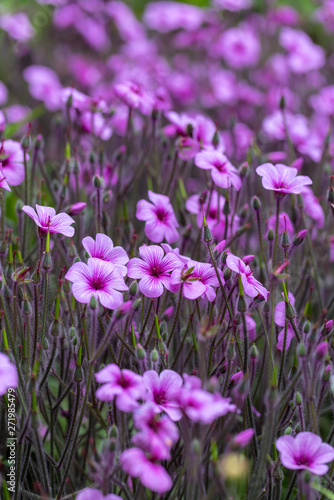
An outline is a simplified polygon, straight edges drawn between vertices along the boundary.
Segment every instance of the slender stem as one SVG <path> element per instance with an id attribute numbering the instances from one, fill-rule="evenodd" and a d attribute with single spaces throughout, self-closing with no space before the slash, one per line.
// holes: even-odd
<path id="1" fill-rule="evenodd" d="M 172 329 L 167 342 L 167 347 L 169 347 L 178 321 L 180 310 L 182 300 L 183 288 L 183 283 L 182 283 L 180 288 L 177 307 L 176 313 L 173 324 Z"/>
<path id="2" fill-rule="evenodd" d="M 278 239 L 279 221 L 280 202 L 280 200 L 281 199 L 277 198 L 276 203 L 276 223 L 275 234 L 274 247 L 273 258 L 272 267 L 274 268 L 276 260 L 277 248 Z"/>

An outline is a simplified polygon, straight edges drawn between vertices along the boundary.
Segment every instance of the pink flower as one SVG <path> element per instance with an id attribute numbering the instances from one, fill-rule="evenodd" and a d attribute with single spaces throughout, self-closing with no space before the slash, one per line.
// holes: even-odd
<path id="1" fill-rule="evenodd" d="M 170 244 L 175 242 L 179 237 L 177 229 L 179 225 L 176 219 L 173 208 L 168 197 L 164 195 L 154 193 L 149 190 L 148 195 L 151 203 L 145 200 L 140 200 L 137 204 L 136 218 L 146 222 L 145 227 L 145 233 L 148 238 L 155 243 L 160 243 L 165 239 Z"/>
<path id="2" fill-rule="evenodd" d="M 297 176 L 298 170 L 294 168 L 281 164 L 274 165 L 270 163 L 265 163 L 256 168 L 256 173 L 262 177 L 262 184 L 265 189 L 276 191 L 276 196 L 284 196 L 289 193 L 296 194 L 300 194 L 306 185 L 312 184 L 312 180 L 307 176 Z"/>
<path id="3" fill-rule="evenodd" d="M 103 401 L 113 401 L 116 397 L 116 405 L 119 410 L 126 412 L 131 412 L 139 406 L 138 400 L 142 398 L 143 392 L 143 381 L 141 376 L 127 369 L 122 370 L 115 364 L 110 364 L 94 375 L 97 382 L 103 384 L 96 392 L 97 398 Z"/>
<path id="4" fill-rule="evenodd" d="M 83 202 L 77 202 L 70 206 L 67 211 L 70 216 L 79 214 L 84 210 L 87 205 L 87 203 Z"/>
<path id="5" fill-rule="evenodd" d="M 144 385 L 147 391 L 144 397 L 146 401 L 150 401 L 153 403 L 154 407 L 157 412 L 164 412 L 174 421 L 179 421 L 182 417 L 182 413 L 179 409 L 178 404 L 174 401 L 175 395 L 183 385 L 182 377 L 177 373 L 171 370 L 164 370 L 159 374 L 153 370 L 149 370 L 144 373 L 143 380 Z"/>
<path id="6" fill-rule="evenodd" d="M 101 303 L 103 307 L 110 309 L 117 309 L 123 302 L 123 294 L 119 291 L 127 291 L 128 287 L 126 286 L 122 275 L 119 269 L 115 267 L 112 263 L 96 258 L 89 258 L 87 264 L 80 262 L 75 262 L 66 273 L 65 278 L 73 283 L 72 290 L 74 296 L 79 302 L 88 304 L 93 297 Z"/>
<path id="7" fill-rule="evenodd" d="M 278 342 L 276 346 L 278 350 L 282 351 L 284 346 L 285 326 L 285 317 L 286 319 L 285 310 L 285 301 L 281 301 L 276 305 L 274 315 L 275 320 L 275 324 L 283 329 L 278 336 Z M 286 338 L 286 350 L 290 347 L 291 342 L 295 335 L 292 327 L 289 321 L 288 322 Z M 293 307 L 295 303 L 295 298 L 291 292 L 289 292 L 288 295 L 289 301 Z"/>
<path id="8" fill-rule="evenodd" d="M 152 95 L 145 90 L 139 85 L 133 82 L 125 82 L 123 83 L 119 83 L 114 85 L 114 91 L 116 96 L 124 103 L 129 107 L 138 110 L 145 115 L 149 115 L 152 111 L 154 104 L 154 99 Z"/>
<path id="9" fill-rule="evenodd" d="M 237 257 L 232 254 L 228 254 L 226 261 L 226 265 L 233 271 L 240 275 L 244 291 L 248 296 L 253 297 L 260 295 L 267 301 L 268 293 L 267 289 L 258 281 L 254 278 L 253 273 L 248 265 L 245 264 L 241 259 Z"/>
<path id="10" fill-rule="evenodd" d="M 16 388 L 18 385 L 18 375 L 17 370 L 15 365 L 11 363 L 9 358 L 4 354 L 0 352 L 0 396 L 5 395 L 9 388 Z"/>
<path id="11" fill-rule="evenodd" d="M 55 209 L 52 207 L 48 207 L 42 206 L 35 204 L 37 213 L 35 211 L 32 207 L 25 205 L 22 209 L 28 216 L 32 218 L 38 227 L 41 228 L 42 232 L 58 233 L 68 237 L 73 237 L 75 230 L 70 226 L 75 222 L 68 214 L 64 213 L 60 213 L 56 215 Z"/>
<path id="12" fill-rule="evenodd" d="M 250 0 L 214 0 L 213 5 L 217 8 L 224 9 L 233 12 L 237 12 L 243 9 L 247 9 L 252 6 L 252 1 Z"/>
<path id="13" fill-rule="evenodd" d="M 181 263 L 185 265 L 190 259 L 189 257 L 185 256 L 180 254 L 180 249 L 178 248 L 173 248 L 169 245 L 165 243 L 162 243 L 161 246 L 165 252 L 167 254 L 171 252 L 172 253 L 181 261 Z"/>
<path id="14" fill-rule="evenodd" d="M 27 15 L 22 12 L 19 12 L 11 14 L 3 14 L 0 18 L 0 27 L 8 33 L 11 38 L 20 42 L 26 42 L 33 37 L 35 33 Z"/>
<path id="15" fill-rule="evenodd" d="M 159 415 L 159 411 L 156 407 L 155 403 L 151 402 L 147 402 L 137 409 L 134 414 L 134 419 L 135 427 L 141 431 L 135 436 L 138 442 L 138 436 L 142 439 L 144 439 L 148 442 L 155 440 L 157 446 L 165 447 L 167 454 L 172 446 L 178 439 L 179 435 L 177 427 L 173 421 L 166 415 Z"/>
<path id="16" fill-rule="evenodd" d="M 147 26 L 162 33 L 166 33 L 178 29 L 182 29 L 188 31 L 192 31 L 198 29 L 206 16 L 204 10 L 198 7 L 179 2 L 169 1 L 161 1 L 159 2 L 151 2 L 146 5 L 144 16 L 144 21 Z"/>
<path id="17" fill-rule="evenodd" d="M 12 186 L 16 186 L 22 183 L 24 179 L 25 175 L 24 166 L 24 157 L 22 149 L 20 143 L 14 141 L 10 139 L 3 141 L 0 150 L 0 161 L 2 164 L 2 169 L 5 176 L 7 182 Z M 27 154 L 27 160 L 30 158 Z"/>
<path id="18" fill-rule="evenodd" d="M 317 198 L 314 194 L 311 188 L 305 186 L 301 193 L 304 203 L 304 210 L 307 215 L 316 222 L 317 228 L 323 228 L 325 220 L 325 215 L 323 210 Z"/>
<path id="19" fill-rule="evenodd" d="M 171 282 L 174 286 L 178 288 L 182 285 L 183 287 L 182 292 L 184 297 L 190 300 L 194 300 L 204 295 L 208 291 L 209 297 L 213 298 L 212 297 L 212 293 L 216 293 L 212 289 L 207 287 L 201 280 L 203 272 L 199 271 L 198 267 L 198 263 L 194 261 L 188 261 L 187 265 L 181 269 L 181 267 L 176 269 L 172 272 Z M 211 281 L 209 278 L 209 282 L 213 283 L 211 275 Z"/>
<path id="20" fill-rule="evenodd" d="M 176 256 L 171 252 L 164 256 L 162 248 L 156 245 L 152 245 L 150 246 L 142 246 L 139 248 L 139 252 L 141 259 L 137 258 L 131 259 L 127 265 L 128 275 L 131 278 L 140 280 L 139 285 L 139 290 L 146 296 L 152 298 L 158 297 L 162 295 L 165 287 L 169 291 L 174 292 L 178 290 L 171 283 L 171 277 L 170 273 L 177 267 L 183 267 L 183 265 L 177 256 Z"/>
<path id="21" fill-rule="evenodd" d="M 59 109 L 61 105 L 61 98 L 60 91 L 62 87 L 57 75 L 52 69 L 44 66 L 33 65 L 26 68 L 23 72 L 24 79 L 28 82 L 30 94 L 37 100 L 43 101 L 47 109 L 53 111 Z"/>
<path id="22" fill-rule="evenodd" d="M 334 458 L 334 448 L 327 443 L 323 443 L 319 436 L 310 432 L 299 432 L 295 438 L 290 435 L 286 435 L 281 437 L 276 440 L 276 447 L 280 454 L 280 458 L 283 465 L 285 467 L 292 470 L 308 470 L 312 473 L 318 475 L 324 475 L 328 470 L 328 466 L 324 464 L 331 462 Z"/>
<path id="23" fill-rule="evenodd" d="M 120 456 L 120 462 L 123 469 L 126 473 L 133 477 L 138 477 L 143 485 L 151 490 L 161 494 L 162 494 L 172 488 L 172 480 L 164 468 L 159 464 L 155 462 L 162 458 L 166 458 L 165 456 L 161 457 L 161 449 L 153 443 L 147 453 L 139 448 L 132 448 L 124 451 Z M 146 443 L 148 448 L 150 443 Z"/>
<path id="24" fill-rule="evenodd" d="M 279 215 L 279 219 L 278 234 L 282 234 L 285 230 L 286 229 L 290 237 L 292 237 L 294 233 L 294 228 L 292 223 L 289 217 L 285 212 L 281 212 Z M 267 223 L 267 228 L 268 230 L 273 229 L 271 230 L 275 231 L 276 223 L 276 215 L 272 215 L 269 219 Z"/>
<path id="25" fill-rule="evenodd" d="M 83 490 L 76 496 L 76 500 L 122 500 L 122 497 L 119 496 L 114 494 L 107 494 L 105 497 L 101 491 L 94 488 L 87 488 Z"/>
<path id="26" fill-rule="evenodd" d="M 211 175 L 214 182 L 217 186 L 228 189 L 232 184 L 237 191 L 241 188 L 242 183 L 237 170 L 229 161 L 225 155 L 219 151 L 202 151 L 196 155 L 195 160 L 196 166 L 202 169 L 211 170 Z"/>
<path id="27" fill-rule="evenodd" d="M 125 250 L 121 246 L 114 247 L 113 242 L 109 237 L 101 233 L 96 233 L 96 240 L 89 236 L 84 238 L 82 241 L 83 246 L 89 255 L 91 257 L 103 260 L 114 264 L 115 268 L 121 272 L 122 276 L 126 276 L 127 270 L 126 265 L 129 260 L 128 256 Z"/>
<path id="28" fill-rule="evenodd" d="M 329 253 L 330 251 L 329 260 L 330 262 L 334 262 L 334 235 L 331 235 L 329 238 L 329 247 L 330 245 Z"/>
<path id="29" fill-rule="evenodd" d="M 8 191 L 12 191 L 11 190 L 6 180 L 6 178 L 2 168 L 2 164 L 0 162 L 0 188 L 4 189 Z"/>
<path id="30" fill-rule="evenodd" d="M 248 67 L 256 65 L 259 60 L 261 51 L 261 47 L 259 39 L 253 30 L 249 26 L 243 25 L 244 26 L 239 25 L 238 27 L 231 28 L 225 31 L 220 37 L 215 48 L 217 55 L 222 56 L 227 64 L 231 67 L 236 69 Z"/>
<path id="31" fill-rule="evenodd" d="M 285 27 L 281 31 L 279 40 L 281 45 L 288 51 L 288 59 L 287 57 L 288 64 L 292 72 L 299 74 L 303 74 L 320 68 L 324 65 L 326 60 L 325 56 L 325 52 L 323 48 L 314 44 L 309 36 L 304 32 L 300 30 L 295 30 L 289 27 Z"/>
<path id="32" fill-rule="evenodd" d="M 232 445 L 239 448 L 242 448 L 248 445 L 255 433 L 254 429 L 246 429 L 235 436 L 232 441 Z"/>
<path id="33" fill-rule="evenodd" d="M 209 302 L 215 301 L 216 293 L 214 287 L 219 287 L 219 281 L 216 272 L 214 268 L 211 264 L 207 263 L 203 263 L 190 260 L 187 263 L 187 268 L 195 267 L 194 268 L 191 274 L 191 278 L 196 279 L 203 284 L 206 288 L 205 292 L 201 296 L 202 298 L 206 297 Z M 223 285 L 225 283 L 224 281 L 223 274 L 219 269 L 218 271 Z"/>

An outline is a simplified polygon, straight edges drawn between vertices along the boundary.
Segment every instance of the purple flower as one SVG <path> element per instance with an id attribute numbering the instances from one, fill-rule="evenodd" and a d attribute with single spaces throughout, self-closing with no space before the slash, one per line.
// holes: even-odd
<path id="1" fill-rule="evenodd" d="M 121 246 L 114 247 L 113 242 L 109 237 L 101 233 L 96 233 L 96 240 L 89 236 L 84 238 L 82 241 L 82 244 L 88 253 L 90 257 L 96 258 L 112 263 L 121 272 L 122 276 L 126 276 L 127 270 L 126 265 L 129 260 L 128 256 L 125 250 Z"/>
<path id="2" fill-rule="evenodd" d="M 254 278 L 253 273 L 249 266 L 244 263 L 241 259 L 237 257 L 232 254 L 228 254 L 226 261 L 226 265 L 233 271 L 240 275 L 243 287 L 245 294 L 251 297 L 255 297 L 260 294 L 267 302 L 268 293 L 267 289 L 258 281 Z"/>
<path id="3" fill-rule="evenodd" d="M 211 302 L 216 298 L 216 293 L 213 287 L 219 287 L 219 281 L 216 272 L 214 268 L 211 264 L 207 263 L 203 263 L 194 261 L 187 261 L 187 269 L 194 267 L 194 268 L 187 280 L 189 283 L 189 278 L 197 280 L 204 285 L 206 289 L 201 296 L 202 298 L 206 297 L 209 302 Z M 224 281 L 223 274 L 219 269 L 218 271 L 223 285 L 225 283 Z M 188 286 L 186 282 L 185 286 L 187 291 Z"/>
<path id="4" fill-rule="evenodd" d="M 10 37 L 19 42 L 26 42 L 34 36 L 34 30 L 31 24 L 27 15 L 23 12 L 16 12 L 18 13 L 4 14 L 0 17 L 0 27 L 8 33 Z"/>
<path id="5" fill-rule="evenodd" d="M 228 189 L 232 184 L 237 191 L 240 190 L 242 183 L 237 170 L 223 153 L 213 150 L 215 151 L 203 151 L 197 154 L 195 158 L 195 162 L 196 166 L 202 169 L 211 170 L 211 175 L 214 182 L 217 186 Z"/>
<path id="6" fill-rule="evenodd" d="M 177 441 L 179 435 L 177 427 L 171 419 L 166 415 L 159 415 L 159 410 L 157 410 L 155 403 L 149 402 L 139 407 L 134 414 L 134 419 L 135 427 L 140 430 L 133 440 L 134 443 L 138 442 L 139 437 L 147 442 L 153 442 L 154 439 L 157 446 L 165 447 L 167 454 L 175 441 Z"/>
<path id="7" fill-rule="evenodd" d="M 114 91 L 116 96 L 125 104 L 129 107 L 138 110 L 145 115 L 151 114 L 154 104 L 154 99 L 152 95 L 145 90 L 139 85 L 133 82 L 125 82 L 114 85 Z"/>
<path id="8" fill-rule="evenodd" d="M 7 191 L 11 191 L 11 190 L 6 180 L 5 175 L 3 171 L 1 163 L 0 164 L 0 188 L 7 190 Z"/>
<path id="9" fill-rule="evenodd" d="M 285 320 L 286 316 L 285 311 L 285 301 L 281 301 L 276 305 L 274 315 L 275 322 L 277 326 L 283 328 L 278 336 L 278 342 L 276 346 L 278 350 L 282 351 L 284 346 L 285 326 Z M 286 349 L 288 349 L 295 334 L 289 321 L 287 326 L 286 343 Z M 295 298 L 291 292 L 289 292 L 288 295 L 289 301 L 293 307 L 295 303 Z"/>
<path id="10" fill-rule="evenodd" d="M 18 385 L 18 375 L 17 370 L 15 365 L 11 363 L 9 357 L 4 354 L 0 352 L 0 396 L 5 395 L 9 388 L 16 388 Z"/>
<path id="11" fill-rule="evenodd" d="M 25 205 L 22 209 L 28 216 L 32 218 L 38 227 L 41 228 L 41 232 L 58 233 L 68 237 L 73 237 L 75 230 L 70 226 L 75 222 L 68 214 L 64 213 L 60 213 L 56 215 L 56 210 L 52 207 L 48 207 L 42 206 L 35 204 L 37 213 L 35 211 L 32 207 Z"/>
<path id="12" fill-rule="evenodd" d="M 141 376 L 127 369 L 122 370 L 115 364 L 109 364 L 95 375 L 96 381 L 103 384 L 96 392 L 97 398 L 103 401 L 113 401 L 116 397 L 116 405 L 119 410 L 126 412 L 130 412 L 137 408 L 139 404 L 137 401 L 143 396 L 143 381 Z"/>
<path id="13" fill-rule="evenodd" d="M 279 215 L 279 220 L 278 233 L 281 234 L 285 231 L 285 228 L 287 231 L 289 236 L 292 237 L 294 233 L 294 228 L 292 223 L 289 217 L 285 212 L 281 212 Z M 268 230 L 273 229 L 271 230 L 275 231 L 276 223 L 276 215 L 272 215 L 268 220 L 267 224 L 267 228 Z"/>
<path id="14" fill-rule="evenodd" d="M 26 68 L 23 72 L 24 79 L 28 82 L 30 95 L 31 94 L 35 99 L 43 101 L 47 109 L 53 111 L 59 109 L 61 105 L 61 99 L 60 92 L 62 87 L 57 75 L 52 69 L 44 66 L 33 65 Z"/>
<path id="15" fill-rule="evenodd" d="M 166 33 L 178 29 L 182 29 L 188 31 L 192 31 L 198 29 L 202 23 L 205 17 L 204 10 L 196 6 L 185 4 L 187 3 L 176 3 L 173 1 L 161 1 L 159 2 L 151 2 L 147 4 L 144 14 L 144 21 L 147 26 L 162 33 Z"/>
<path id="16" fill-rule="evenodd" d="M 107 494 L 105 497 L 101 491 L 94 488 L 87 488 L 83 490 L 76 496 L 76 500 L 122 500 L 122 497 L 119 496 L 114 494 Z"/>
<path id="17" fill-rule="evenodd" d="M 127 265 L 128 275 L 131 278 L 140 280 L 139 285 L 139 290 L 146 296 L 152 298 L 158 297 L 162 295 L 165 287 L 169 291 L 173 292 L 177 291 L 177 288 L 172 286 L 170 273 L 177 267 L 183 267 L 183 265 L 177 256 L 170 252 L 165 256 L 162 248 L 156 245 L 149 246 L 142 246 L 139 248 L 139 252 L 141 259 L 137 258 L 131 259 Z"/>
<path id="18" fill-rule="evenodd" d="M 178 288 L 182 285 L 183 287 L 182 294 L 183 292 L 184 297 L 190 300 L 194 300 L 205 294 L 207 290 L 207 286 L 200 280 L 198 275 L 196 275 L 196 267 L 198 263 L 194 261 L 189 261 L 185 267 L 176 269 L 172 272 L 171 284 Z M 209 295 L 210 297 L 210 290 Z"/>
<path id="19" fill-rule="evenodd" d="M 168 197 L 164 195 L 153 193 L 152 191 L 148 191 L 148 196 L 152 204 L 145 200 L 140 200 L 137 204 L 136 218 L 146 222 L 145 227 L 145 233 L 148 238 L 155 243 L 160 243 L 165 239 L 170 244 L 175 242 L 179 237 L 177 229 L 179 225 L 176 219 L 173 208 Z"/>
<path id="20" fill-rule="evenodd" d="M 312 184 L 312 180 L 307 176 L 297 176 L 298 170 L 294 168 L 281 164 L 274 165 L 270 163 L 265 163 L 256 168 L 256 173 L 262 177 L 262 184 L 265 189 L 272 190 L 279 196 L 283 196 L 289 193 L 296 194 L 300 194 L 306 185 Z"/>
<path id="21" fill-rule="evenodd" d="M 233 12 L 236 12 L 243 9 L 248 9 L 252 4 L 251 0 L 213 0 L 213 4 L 216 8 L 223 9 Z"/>
<path id="22" fill-rule="evenodd" d="M 70 216 L 79 214 L 84 210 L 87 205 L 87 203 L 83 202 L 79 202 L 75 203 L 68 208 L 68 213 Z"/>
<path id="23" fill-rule="evenodd" d="M 214 49 L 216 54 L 223 57 L 227 64 L 231 67 L 236 69 L 248 67 L 256 65 L 259 59 L 261 51 L 260 41 L 258 37 L 251 27 L 244 24 L 227 30 L 221 35 Z"/>
<path id="24" fill-rule="evenodd" d="M 248 445 L 251 440 L 253 437 L 255 432 L 254 429 L 250 428 L 243 431 L 238 434 L 234 437 L 232 441 L 232 445 L 235 447 L 242 448 Z"/>
<path id="25" fill-rule="evenodd" d="M 143 376 L 144 385 L 147 391 L 144 397 L 145 397 L 146 401 L 151 401 L 158 412 L 164 411 L 173 421 L 179 421 L 182 417 L 182 413 L 179 408 L 177 403 L 175 401 L 175 394 L 179 391 L 183 384 L 181 376 L 176 372 L 167 369 L 162 371 L 159 376 L 157 372 L 153 370 L 146 371 Z"/>
<path id="26" fill-rule="evenodd" d="M 119 291 L 126 291 L 128 290 L 120 270 L 111 263 L 97 258 L 89 258 L 87 264 L 80 262 L 76 262 L 66 273 L 65 278 L 73 283 L 72 288 L 73 294 L 77 301 L 88 304 L 93 296 L 100 301 L 103 307 L 110 309 L 117 309 L 123 302 L 123 294 Z"/>
<path id="27" fill-rule="evenodd" d="M 281 437 L 276 440 L 276 447 L 280 454 L 280 458 L 283 465 L 285 467 L 292 470 L 300 470 L 305 469 L 316 475 L 324 475 L 328 470 L 328 466 L 324 464 L 331 462 L 334 458 L 334 448 L 327 443 L 323 443 L 319 436 L 310 432 L 300 432 L 295 438 L 290 435 L 286 435 Z"/>
<path id="28" fill-rule="evenodd" d="M 161 457 L 161 449 L 154 444 L 145 443 L 150 447 L 147 453 L 139 448 L 132 448 L 124 451 L 120 456 L 120 462 L 123 469 L 126 473 L 133 477 L 138 477 L 143 485 L 151 490 L 161 494 L 169 490 L 172 486 L 172 480 L 164 468 L 159 464 L 155 462 L 162 458 L 167 458 L 164 456 Z"/>
<path id="29" fill-rule="evenodd" d="M 2 164 L 2 169 L 7 182 L 12 186 L 16 186 L 22 183 L 25 177 L 24 163 L 24 157 L 22 149 L 20 143 L 14 141 L 10 139 L 3 141 L 0 150 L 0 161 Z M 30 158 L 27 154 L 27 160 Z"/>

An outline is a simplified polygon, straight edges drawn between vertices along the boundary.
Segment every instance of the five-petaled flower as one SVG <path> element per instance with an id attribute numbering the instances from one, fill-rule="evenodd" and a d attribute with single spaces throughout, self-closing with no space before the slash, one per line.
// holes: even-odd
<path id="1" fill-rule="evenodd" d="M 233 271 L 240 275 L 240 276 L 245 294 L 251 297 L 255 297 L 260 294 L 267 302 L 268 291 L 259 281 L 254 278 L 253 273 L 249 266 L 244 263 L 239 257 L 229 254 L 226 260 L 226 265 Z"/>
<path id="2" fill-rule="evenodd" d="M 241 188 L 242 182 L 237 170 L 223 153 L 217 150 L 211 151 L 203 151 L 197 154 L 195 158 L 195 163 L 197 167 L 207 170 L 211 170 L 211 176 L 214 183 L 218 186 L 227 189 L 232 185 L 238 192 Z"/>
<path id="3" fill-rule="evenodd" d="M 274 165 L 270 163 L 266 163 L 257 167 L 256 171 L 258 175 L 262 177 L 262 184 L 265 189 L 275 191 L 276 197 L 282 197 L 289 193 L 294 194 L 299 194 L 304 190 L 305 186 L 312 184 L 312 180 L 307 176 L 298 176 L 298 170 L 293 167 L 289 167 L 283 164 L 278 164 Z"/>
<path id="4" fill-rule="evenodd" d="M 25 205 L 22 209 L 28 216 L 32 218 L 42 233 L 59 233 L 65 235 L 63 236 L 72 237 L 75 231 L 71 225 L 75 222 L 68 214 L 64 213 L 60 213 L 56 215 L 56 210 L 52 207 L 41 206 L 36 203 L 36 212 L 32 207 Z"/>
<path id="5" fill-rule="evenodd" d="M 87 264 L 80 262 L 74 263 L 65 275 L 65 279 L 73 283 L 72 290 L 74 296 L 78 302 L 89 304 L 93 296 L 105 307 L 109 309 L 117 309 L 123 302 L 123 296 L 121 292 L 128 290 L 120 270 L 111 263 L 97 258 L 89 258 Z"/>
<path id="6" fill-rule="evenodd" d="M 101 233 L 97 233 L 95 241 L 92 237 L 88 236 L 83 239 L 82 243 L 89 256 L 103 260 L 111 263 L 120 270 L 122 275 L 126 277 L 127 270 L 126 265 L 129 260 L 128 256 L 125 250 L 121 246 L 114 247 L 113 242 L 109 237 Z"/>
<path id="7" fill-rule="evenodd" d="M 153 193 L 152 191 L 148 191 L 148 196 L 151 202 L 151 203 L 145 200 L 140 200 L 137 204 L 136 218 L 146 222 L 145 227 L 145 234 L 153 243 L 160 243 L 165 239 L 170 244 L 175 242 L 179 238 L 179 234 L 177 230 L 178 225 L 173 208 L 168 197 L 164 195 Z"/>

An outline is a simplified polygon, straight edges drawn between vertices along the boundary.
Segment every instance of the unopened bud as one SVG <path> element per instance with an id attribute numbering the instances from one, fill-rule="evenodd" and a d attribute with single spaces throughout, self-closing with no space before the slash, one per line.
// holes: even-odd
<path id="1" fill-rule="evenodd" d="M 300 406 L 300 404 L 301 406 L 303 402 L 301 394 L 297 391 L 295 397 L 296 405 Z"/>
<path id="2" fill-rule="evenodd" d="M 303 344 L 302 342 L 298 344 L 297 351 L 298 356 L 302 358 L 305 357 L 306 357 L 306 349 L 304 343 Z"/>
<path id="3" fill-rule="evenodd" d="M 275 235 L 273 229 L 269 229 L 267 235 L 268 242 L 269 240 L 270 242 L 274 240 Z"/>
<path id="4" fill-rule="evenodd" d="M 159 360 L 159 355 L 158 351 L 154 348 L 152 352 L 151 353 L 151 362 L 153 363 L 157 363 Z"/>
<path id="5" fill-rule="evenodd" d="M 261 208 L 261 203 L 258 197 L 254 196 L 251 201 L 252 208 L 256 211 L 259 211 Z"/>
<path id="6" fill-rule="evenodd" d="M 130 284 L 129 289 L 129 295 L 132 296 L 136 295 L 136 294 L 138 290 L 138 285 L 136 281 L 134 281 Z"/>

